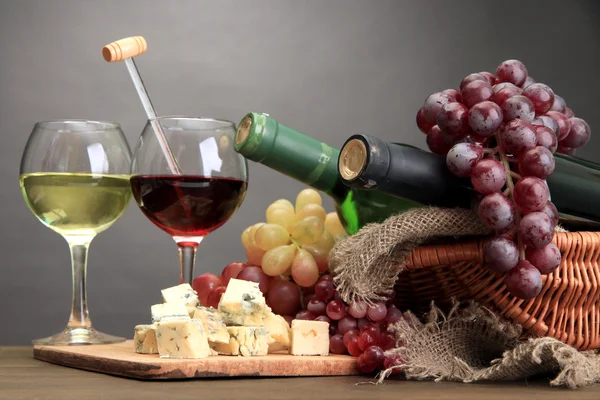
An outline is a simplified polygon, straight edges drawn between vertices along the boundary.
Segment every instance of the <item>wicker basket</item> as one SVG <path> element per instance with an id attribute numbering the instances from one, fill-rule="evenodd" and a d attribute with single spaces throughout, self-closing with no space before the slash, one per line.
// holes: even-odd
<path id="1" fill-rule="evenodd" d="M 532 336 L 552 336 L 581 350 L 600 349 L 600 232 L 555 233 L 554 242 L 562 252 L 562 263 L 553 273 L 543 277 L 543 289 L 539 296 L 530 300 L 521 300 L 509 294 L 503 281 L 503 275 L 494 273 L 482 266 L 482 250 L 485 240 L 472 241 L 447 245 L 422 246 L 413 250 L 396 287 L 396 304 L 403 309 L 410 309 L 418 312 L 428 309 L 432 300 L 442 307 L 449 304 L 451 297 L 461 300 L 474 299 L 496 313 L 523 326 L 525 333 Z"/>

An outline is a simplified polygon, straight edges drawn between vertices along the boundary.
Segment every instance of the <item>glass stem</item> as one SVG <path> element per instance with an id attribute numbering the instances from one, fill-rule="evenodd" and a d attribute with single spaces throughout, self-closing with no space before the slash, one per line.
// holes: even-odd
<path id="1" fill-rule="evenodd" d="M 191 241 L 188 239 L 184 241 L 178 241 L 177 243 L 179 251 L 180 269 L 180 284 L 185 283 L 189 283 L 191 286 L 194 275 L 194 269 L 196 253 L 199 244 L 202 239 Z"/>
<path id="2" fill-rule="evenodd" d="M 87 268 L 87 255 L 90 242 L 92 238 L 66 238 L 69 244 L 72 261 L 72 285 L 73 289 L 72 302 L 72 308 L 71 313 L 67 327 L 68 329 L 85 328 L 90 328 L 92 325 L 89 316 L 87 300 L 86 278 Z"/>

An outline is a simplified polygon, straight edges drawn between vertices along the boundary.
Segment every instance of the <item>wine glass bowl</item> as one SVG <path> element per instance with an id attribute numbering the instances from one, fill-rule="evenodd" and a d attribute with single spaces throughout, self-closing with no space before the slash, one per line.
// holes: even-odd
<path id="1" fill-rule="evenodd" d="M 159 124 L 177 164 L 180 175 L 172 171 L 151 123 L 148 121 L 139 139 L 135 150 L 131 167 L 131 186 L 134 197 L 140 209 L 149 220 L 172 237 L 177 244 L 180 252 L 180 283 L 191 283 L 197 247 L 204 237 L 227 222 L 243 202 L 247 186 L 247 163 L 245 158 L 235 152 L 233 145 L 235 126 L 232 122 L 216 119 L 179 116 L 166 116 L 155 119 Z"/>
<path id="2" fill-rule="evenodd" d="M 109 228 L 124 212 L 131 198 L 129 182 L 129 168 L 131 161 L 131 152 L 119 124 L 110 122 L 81 120 L 59 120 L 36 123 L 23 153 L 20 170 L 20 184 L 23 196 L 32 213 L 45 225 L 63 236 L 71 249 L 73 281 L 72 311 L 66 328 L 62 332 L 46 338 L 33 340 L 35 344 L 63 345 L 80 344 L 112 343 L 124 341 L 126 339 L 102 333 L 93 328 L 89 315 L 86 290 L 87 252 L 92 239 L 99 233 Z"/>

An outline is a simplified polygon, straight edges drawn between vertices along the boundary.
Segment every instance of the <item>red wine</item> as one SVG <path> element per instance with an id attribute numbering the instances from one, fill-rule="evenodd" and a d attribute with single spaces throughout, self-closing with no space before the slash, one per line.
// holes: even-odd
<path id="1" fill-rule="evenodd" d="M 139 175 L 131 177 L 131 185 L 134 198 L 145 215 L 157 226 L 172 236 L 190 237 L 195 236 L 204 236 L 224 224 L 234 213 L 241 204 L 246 194 L 247 182 L 231 178 L 196 176 L 189 175 L 177 176 L 170 175 L 158 176 L 151 176 Z"/>

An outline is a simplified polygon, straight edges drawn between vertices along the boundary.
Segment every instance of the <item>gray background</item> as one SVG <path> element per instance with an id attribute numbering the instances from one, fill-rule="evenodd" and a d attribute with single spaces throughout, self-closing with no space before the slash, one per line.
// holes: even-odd
<path id="1" fill-rule="evenodd" d="M 146 119 L 124 65 L 104 63 L 100 52 L 103 45 L 126 36 L 144 35 L 149 44 L 149 50 L 137 62 L 159 114 L 184 114 L 225 118 L 238 122 L 247 111 L 267 112 L 283 123 L 339 147 L 351 133 L 366 132 L 391 140 L 425 147 L 424 136 L 415 128 L 414 115 L 429 93 L 456 86 L 468 73 L 494 69 L 504 59 L 517 58 L 524 62 L 534 78 L 551 86 L 566 99 L 569 106 L 594 127 L 600 127 L 599 8 L 594 1 L 341 1 L 163 1 L 99 1 L 0 1 L 0 174 L 4 187 L 0 194 L 0 276 L 0 345 L 28 344 L 32 338 L 50 335 L 62 329 L 67 321 L 71 297 L 70 259 L 67 244 L 59 235 L 46 228 L 28 211 L 18 188 L 18 165 L 27 138 L 35 121 L 63 118 L 106 119 L 120 121 L 132 148 Z M 149 320 L 149 306 L 159 300 L 159 289 L 178 282 L 178 261 L 175 243 L 145 218 L 132 201 L 125 215 L 92 243 L 89 262 L 89 297 L 92 320 L 98 329 L 131 337 L 134 324 Z M 245 227 L 263 219 L 266 206 L 279 197 L 293 198 L 304 186 L 260 165 L 250 163 L 250 183 L 246 201 L 230 222 L 206 238 L 200 247 L 196 271 L 220 271 L 227 263 L 245 258 L 239 237 Z M 595 135 L 579 156 L 600 162 Z"/>

